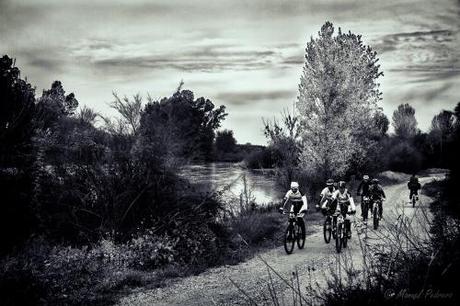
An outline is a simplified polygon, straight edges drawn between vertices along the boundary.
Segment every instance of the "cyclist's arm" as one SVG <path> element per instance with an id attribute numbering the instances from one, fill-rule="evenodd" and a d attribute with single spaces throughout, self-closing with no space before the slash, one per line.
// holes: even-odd
<path id="1" fill-rule="evenodd" d="M 381 193 L 383 198 L 386 199 L 386 196 L 384 191 L 382 187 L 381 189 Z"/>
<path id="2" fill-rule="evenodd" d="M 290 199 L 291 193 L 292 193 L 290 189 L 286 194 L 283 200 L 284 202 L 283 201 L 283 205 L 282 207 L 285 212 L 286 210 L 286 206 L 288 203 Z"/>
<path id="3" fill-rule="evenodd" d="M 326 200 L 327 199 L 326 192 L 324 189 L 321 193 L 320 197 L 321 197 L 320 201 L 320 205 L 322 205 Z"/>
<path id="4" fill-rule="evenodd" d="M 352 211 L 356 211 L 356 207 L 354 201 L 354 199 L 350 196 L 352 195 L 349 195 L 349 199 L 351 210 Z"/>
<path id="5" fill-rule="evenodd" d="M 308 209 L 308 204 L 306 196 L 304 196 L 306 195 L 302 196 L 302 203 L 303 203 L 301 208 L 300 211 L 301 212 L 306 212 Z"/>

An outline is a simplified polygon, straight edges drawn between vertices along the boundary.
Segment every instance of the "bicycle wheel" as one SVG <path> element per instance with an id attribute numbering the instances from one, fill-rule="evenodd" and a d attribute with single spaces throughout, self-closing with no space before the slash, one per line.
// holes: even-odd
<path id="1" fill-rule="evenodd" d="M 416 200 L 416 196 L 414 195 L 412 195 L 412 203 L 413 209 L 415 206 Z"/>
<path id="2" fill-rule="evenodd" d="M 305 225 L 305 224 L 302 219 L 301 221 L 297 221 L 296 231 L 297 245 L 299 249 L 303 249 L 305 245 L 306 234 Z"/>
<path id="3" fill-rule="evenodd" d="M 284 239 L 284 248 L 287 254 L 291 254 L 293 251 L 295 243 L 295 236 L 294 229 L 292 224 L 289 224 L 285 232 Z"/>
<path id="4" fill-rule="evenodd" d="M 373 211 L 373 224 L 374 230 L 377 230 L 379 225 L 379 216 L 378 207 L 374 206 Z"/>
<path id="5" fill-rule="evenodd" d="M 329 243 L 331 239 L 332 230 L 331 219 L 328 217 L 327 217 L 324 222 L 323 227 L 323 234 L 325 242 L 325 243 Z"/>
<path id="6" fill-rule="evenodd" d="M 339 253 L 341 252 L 342 244 L 342 223 L 338 223 L 337 225 L 336 240 L 336 249 L 337 253 Z"/>
<path id="7" fill-rule="evenodd" d="M 346 226 L 343 226 L 342 245 L 343 248 L 346 248 L 347 247 L 348 235 L 348 231 Z"/>

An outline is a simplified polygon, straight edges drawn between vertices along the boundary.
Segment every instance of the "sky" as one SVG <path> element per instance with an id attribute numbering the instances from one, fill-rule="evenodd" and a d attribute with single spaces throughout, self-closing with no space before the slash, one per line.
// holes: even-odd
<path id="1" fill-rule="evenodd" d="M 324 21 L 331 21 L 336 28 L 362 35 L 364 41 L 377 51 L 384 76 L 379 79 L 384 97 L 380 105 L 389 118 L 400 103 L 408 103 L 416 109 L 416 116 L 421 130 L 428 131 L 433 116 L 443 109 L 452 109 L 460 100 L 460 0 L 385 0 L 244 0 L 224 1 L 198 0 L 190 1 L 168 0 L 149 1 L 141 0 L 89 0 L 75 1 L 53 0 L 0 0 L 0 53 L 16 58 L 16 64 L 30 83 L 36 86 L 38 95 L 55 80 L 61 80 L 67 93 L 74 92 L 79 102 L 105 114 L 114 114 L 107 104 L 112 101 L 112 92 L 128 96 L 138 93 L 158 98 L 171 95 L 183 79 L 185 88 L 193 91 L 196 97 L 206 97 L 218 105 L 225 105 L 229 114 L 222 127 L 232 129 L 239 143 L 265 144 L 262 119 L 278 118 L 283 109 L 291 109 L 296 100 L 307 41 L 316 36 Z"/>

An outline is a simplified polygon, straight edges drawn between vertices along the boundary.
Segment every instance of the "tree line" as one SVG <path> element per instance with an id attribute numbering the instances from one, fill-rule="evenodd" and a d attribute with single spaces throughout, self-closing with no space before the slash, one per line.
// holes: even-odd
<path id="1" fill-rule="evenodd" d="M 122 240 L 128 238 L 132 233 L 157 225 L 165 232 L 180 227 L 179 223 L 189 220 L 209 220 L 213 223 L 219 205 L 213 197 L 202 197 L 201 192 L 190 187 L 186 181 L 177 176 L 177 168 L 190 161 L 204 161 L 212 155 L 216 130 L 227 115 L 224 105 L 217 107 L 208 99 L 202 97 L 196 98 L 192 91 L 183 89 L 181 84 L 171 96 L 156 100 L 148 97 L 144 106 L 140 94 L 130 98 L 115 95 L 111 105 L 120 115 L 116 118 L 109 118 L 87 107 L 80 107 L 74 93 L 67 94 L 61 82 L 56 81 L 37 98 L 33 86 L 21 77 L 19 68 L 15 67 L 13 59 L 4 55 L 0 61 L 0 182 L 2 198 L 1 231 L 0 238 L 3 253 L 12 250 L 33 235 L 42 235 L 51 240 L 77 244 L 93 242 L 110 233 Z M 186 214 L 172 220 L 168 217 L 180 211 Z"/>

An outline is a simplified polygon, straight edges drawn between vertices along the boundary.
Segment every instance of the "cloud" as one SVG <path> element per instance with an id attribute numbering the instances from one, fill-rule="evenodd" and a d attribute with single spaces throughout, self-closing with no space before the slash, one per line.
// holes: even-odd
<path id="1" fill-rule="evenodd" d="M 261 46 L 248 46 L 222 42 L 218 43 L 211 42 L 207 44 L 198 43 L 193 41 L 189 44 L 177 42 L 173 43 L 164 42 L 160 49 L 158 43 L 128 43 L 94 40 L 96 41 L 87 41 L 73 48 L 72 54 L 77 58 L 84 59 L 95 65 L 99 69 L 108 72 L 120 69 L 130 71 L 137 69 L 174 69 L 184 71 L 218 72 L 223 71 L 242 71 L 267 69 L 283 65 L 297 65 L 300 61 L 293 61 L 294 57 L 287 55 L 285 51 L 293 45 L 277 45 L 265 47 Z"/>
<path id="2" fill-rule="evenodd" d="M 222 92 L 217 95 L 217 99 L 224 101 L 236 106 L 245 105 L 256 102 L 271 100 L 286 100 L 287 106 L 296 96 L 296 92 L 288 90 L 274 90 L 270 91 L 265 91 L 267 92 L 259 91 L 231 92 Z"/>
<path id="3" fill-rule="evenodd" d="M 386 71 L 406 74 L 409 82 L 427 82 L 435 80 L 449 80 L 460 76 L 460 51 L 458 47 L 457 33 L 450 29 L 444 29 L 440 30 L 418 31 L 392 34 L 383 36 L 374 46 L 374 47 L 386 61 Z"/>

